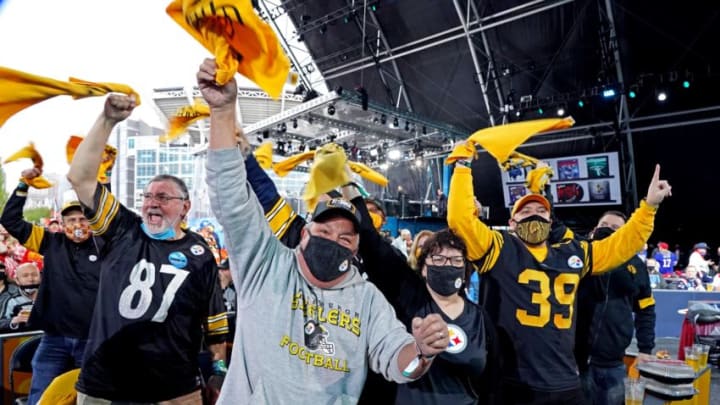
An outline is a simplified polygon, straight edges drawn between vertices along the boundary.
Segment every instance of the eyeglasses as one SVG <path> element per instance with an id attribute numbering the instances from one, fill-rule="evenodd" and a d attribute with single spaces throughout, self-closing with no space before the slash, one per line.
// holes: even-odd
<path id="1" fill-rule="evenodd" d="M 184 197 L 169 196 L 163 193 L 156 194 L 150 193 L 141 194 L 145 200 L 154 200 L 163 205 L 167 204 L 170 200 L 181 200 L 183 201 L 187 199 Z"/>
<path id="2" fill-rule="evenodd" d="M 426 260 L 430 264 L 438 266 L 449 264 L 455 267 L 461 267 L 465 265 L 465 260 L 463 256 L 454 256 L 450 257 L 442 255 L 429 255 Z"/>

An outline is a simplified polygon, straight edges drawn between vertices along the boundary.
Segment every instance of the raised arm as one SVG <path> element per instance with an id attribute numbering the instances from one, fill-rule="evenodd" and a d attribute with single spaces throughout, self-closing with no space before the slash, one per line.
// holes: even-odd
<path id="1" fill-rule="evenodd" d="M 212 210 L 225 232 L 233 279 L 237 288 L 238 305 L 242 307 L 242 300 L 251 299 L 267 277 L 270 269 L 279 270 L 273 261 L 283 261 L 287 270 L 287 262 L 293 260 L 293 252 L 289 249 L 284 248 L 272 233 L 263 213 L 262 207 L 247 182 L 244 160 L 237 145 L 235 118 L 235 106 L 237 95 L 237 83 L 233 80 L 222 86 L 217 85 L 214 80 L 217 68 L 214 59 L 206 59 L 201 66 L 197 76 L 199 87 L 210 108 L 211 114 L 210 138 L 206 168 L 209 197 Z M 246 156 L 250 151 L 246 148 L 242 153 Z M 274 277 L 279 273 L 275 270 Z"/>
<path id="2" fill-rule="evenodd" d="M 0 223 L 7 231 L 11 235 L 27 248 L 35 252 L 43 254 L 41 248 L 45 239 L 45 229 L 40 226 L 31 224 L 24 219 L 23 213 L 23 209 L 26 202 L 29 186 L 22 179 L 7 201 L 0 218 Z M 22 178 L 29 180 L 41 175 L 42 171 L 36 167 L 31 169 L 27 169 L 22 172 Z"/>
<path id="3" fill-rule="evenodd" d="M 477 217 L 474 196 L 472 174 L 468 160 L 457 163 L 452 176 L 448 198 L 448 210 L 447 219 L 449 228 L 466 242 L 468 250 L 468 258 L 473 261 L 480 260 L 492 246 L 494 238 L 494 232 L 489 228 Z"/>
<path id="4" fill-rule="evenodd" d="M 104 109 L 87 135 L 77 148 L 67 177 L 77 194 L 80 201 L 89 208 L 95 209 L 93 199 L 97 185 L 97 173 L 103 158 L 106 143 L 115 125 L 129 117 L 136 105 L 135 97 L 118 94 L 110 94 L 105 101 Z"/>

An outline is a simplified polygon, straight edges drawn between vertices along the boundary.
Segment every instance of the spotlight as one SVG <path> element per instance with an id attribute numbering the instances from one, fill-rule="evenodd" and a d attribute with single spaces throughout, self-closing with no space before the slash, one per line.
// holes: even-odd
<path id="1" fill-rule="evenodd" d="M 377 157 L 378 155 L 378 150 L 375 148 L 370 150 L 370 155 L 373 157 Z"/>
<path id="2" fill-rule="evenodd" d="M 333 104 L 329 105 L 327 109 L 327 113 L 332 116 L 333 115 L 335 114 L 336 110 L 334 106 L 335 105 L 331 105 Z"/>
<path id="3" fill-rule="evenodd" d="M 380 123 L 384 125 L 386 124 L 387 120 L 387 116 L 384 114 L 382 114 L 380 118 Z"/>
<path id="4" fill-rule="evenodd" d="M 418 157 L 419 158 L 416 158 L 415 162 L 415 166 L 418 167 L 422 167 L 423 163 L 423 162 L 422 158 Z"/>
<path id="5" fill-rule="evenodd" d="M 422 134 L 425 135 L 427 134 L 427 130 L 426 126 L 423 125 L 422 130 Z"/>
<path id="6" fill-rule="evenodd" d="M 269 137 L 269 130 L 265 129 L 264 131 L 263 129 L 262 136 L 264 139 L 268 139 Z"/>
<path id="7" fill-rule="evenodd" d="M 565 109 L 562 107 L 558 107 L 557 111 L 556 112 L 557 116 L 561 117 L 565 115 Z"/>
<path id="8" fill-rule="evenodd" d="M 298 126 L 297 118 L 296 118 L 292 120 L 292 124 L 294 129 L 296 129 Z"/>
<path id="9" fill-rule="evenodd" d="M 405 121 L 405 131 L 409 131 L 410 129 L 410 125 L 408 121 Z"/>
<path id="10" fill-rule="evenodd" d="M 682 87 L 686 89 L 690 88 L 690 81 L 688 80 L 684 80 L 682 83 Z"/>
<path id="11" fill-rule="evenodd" d="M 544 114 L 544 110 L 540 107 L 537 109 L 537 113 L 540 115 L 543 115 Z"/>
<path id="12" fill-rule="evenodd" d="M 388 152 L 388 158 L 392 160 L 396 160 L 400 159 L 401 155 L 401 151 L 397 149 L 393 149 Z"/>
<path id="13" fill-rule="evenodd" d="M 657 96 L 656 97 L 658 101 L 663 102 L 667 100 L 667 94 L 665 91 L 661 90 L 657 92 Z"/>
<path id="14" fill-rule="evenodd" d="M 637 96 L 639 89 L 639 87 L 636 83 L 635 85 L 631 85 L 628 92 L 628 97 L 631 99 L 635 99 Z"/>
<path id="15" fill-rule="evenodd" d="M 612 98 L 616 96 L 616 91 L 612 88 L 606 88 L 608 89 L 604 89 L 602 93 L 602 96 L 607 99 L 608 98 Z"/>
<path id="16" fill-rule="evenodd" d="M 279 124 L 278 132 L 283 133 L 284 133 L 288 130 L 287 129 L 286 123 L 282 122 L 284 123 Z"/>
<path id="17" fill-rule="evenodd" d="M 585 105 L 585 103 L 582 99 L 578 101 L 577 104 L 579 108 L 583 108 Z"/>
<path id="18" fill-rule="evenodd" d="M 399 126 L 399 121 L 397 117 L 394 117 L 393 122 L 393 126 L 396 128 L 400 127 Z"/>

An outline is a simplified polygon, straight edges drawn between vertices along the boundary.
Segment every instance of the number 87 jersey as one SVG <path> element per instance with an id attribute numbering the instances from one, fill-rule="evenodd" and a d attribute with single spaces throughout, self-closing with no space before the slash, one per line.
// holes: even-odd
<path id="1" fill-rule="evenodd" d="M 481 273 L 485 273 L 482 282 L 486 284 L 482 290 L 484 295 L 481 300 L 501 334 L 501 349 L 505 364 L 504 378 L 526 385 L 538 391 L 561 391 L 574 389 L 578 383 L 575 360 L 573 352 L 575 329 L 575 298 L 579 282 L 588 270 L 588 243 L 572 240 L 546 247 L 547 256 L 540 262 L 520 240 L 506 232 L 497 232 L 494 237 L 495 243 L 486 256 L 476 263 Z"/>
<path id="2" fill-rule="evenodd" d="M 224 342 L 228 329 L 226 316 L 214 257 L 200 236 L 189 231 L 179 240 L 155 240 L 146 235 L 140 226 L 141 218 L 118 203 L 104 187 L 98 186 L 95 198 L 96 211 L 86 213 L 95 232 L 107 242 L 102 259 L 100 284 L 82 371 L 78 383 L 79 391 L 89 395 L 109 399 L 154 402 L 170 399 L 192 392 L 198 388 L 198 354 L 201 347 L 204 328 L 209 344 Z M 132 399 L 126 396 L 133 392 Z"/>

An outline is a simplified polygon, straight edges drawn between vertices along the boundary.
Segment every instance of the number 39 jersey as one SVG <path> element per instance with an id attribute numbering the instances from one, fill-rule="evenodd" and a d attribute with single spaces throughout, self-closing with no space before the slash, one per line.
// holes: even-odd
<path id="1" fill-rule="evenodd" d="M 528 385 L 534 390 L 551 392 L 569 390 L 577 387 L 578 379 L 573 351 L 575 328 L 575 298 L 579 281 L 590 269 L 590 243 L 571 240 L 549 246 L 544 260 L 540 263 L 520 240 L 506 232 L 493 232 L 492 248 L 477 264 L 480 272 L 485 272 L 482 302 L 498 329 L 505 372 L 504 377 L 514 383 Z"/>
<path id="2" fill-rule="evenodd" d="M 82 370 L 77 386 L 80 391 L 91 396 L 114 400 L 141 402 L 156 402 L 170 399 L 198 390 L 198 359 L 204 327 L 210 344 L 214 338 L 222 341 L 227 332 L 227 322 L 214 257 L 200 237 L 188 232 L 183 238 L 173 241 L 153 240 L 141 230 L 141 218 L 124 207 L 103 186 L 99 186 L 94 199 L 96 210 L 85 210 L 95 234 L 107 240 L 103 254 L 99 289 Z"/>

